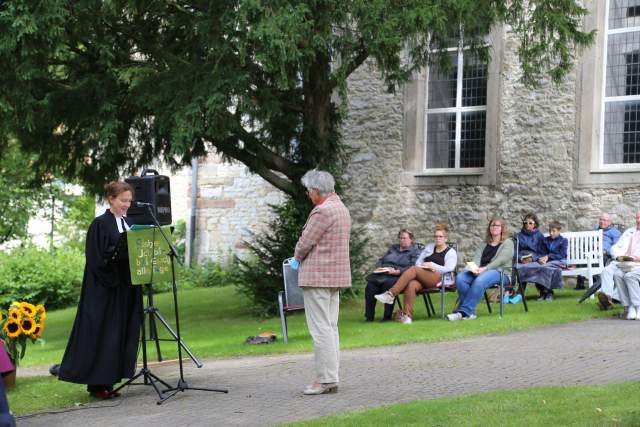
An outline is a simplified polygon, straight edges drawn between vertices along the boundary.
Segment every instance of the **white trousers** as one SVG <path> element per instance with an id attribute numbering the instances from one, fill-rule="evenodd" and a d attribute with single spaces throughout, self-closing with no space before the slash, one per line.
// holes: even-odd
<path id="1" fill-rule="evenodd" d="M 338 328 L 339 306 L 339 288 L 321 288 L 303 287 L 305 311 L 308 328 L 314 343 L 315 373 L 316 377 L 315 381 L 319 383 L 336 383 L 340 380 L 338 376 L 339 366 L 339 337 Z"/>
<path id="2" fill-rule="evenodd" d="M 600 280 L 601 284 L 600 292 L 601 292 L 613 299 L 620 300 L 617 288 L 615 287 L 614 276 L 616 272 L 622 272 L 617 266 L 617 262 L 613 261 L 606 266 L 601 274 Z"/>
<path id="3" fill-rule="evenodd" d="M 640 304 L 640 269 L 635 269 L 625 274 L 621 269 L 616 269 L 613 277 L 618 291 L 618 296 L 621 303 L 624 307 L 634 306 L 639 308 Z"/>

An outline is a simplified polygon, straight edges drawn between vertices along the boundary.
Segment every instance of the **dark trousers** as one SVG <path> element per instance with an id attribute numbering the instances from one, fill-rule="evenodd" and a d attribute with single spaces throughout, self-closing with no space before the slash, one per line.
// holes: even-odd
<path id="1" fill-rule="evenodd" d="M 375 309 L 377 301 L 374 296 L 383 293 L 393 287 L 400 276 L 387 276 L 383 283 L 374 283 L 369 281 L 365 289 L 365 317 L 367 321 L 373 321 L 375 316 Z M 391 320 L 393 309 L 393 304 L 384 304 L 384 313 L 383 318 L 386 320 Z"/>
<path id="2" fill-rule="evenodd" d="M 8 403 L 5 392 L 4 385 L 2 378 L 0 378 L 0 427 L 14 427 L 16 426 L 14 417 L 10 412 Z"/>

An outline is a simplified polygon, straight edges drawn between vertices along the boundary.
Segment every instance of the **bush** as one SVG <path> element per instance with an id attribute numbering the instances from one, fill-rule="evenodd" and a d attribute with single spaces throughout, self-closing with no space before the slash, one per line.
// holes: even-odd
<path id="1" fill-rule="evenodd" d="M 52 254 L 46 251 L 33 247 L 17 248 L 9 253 L 0 253 L 0 306 L 5 307 L 15 300 L 24 300 L 35 304 L 42 303 L 48 309 L 65 307 L 76 304 L 82 281 L 85 260 L 82 252 L 75 250 L 59 250 Z"/>

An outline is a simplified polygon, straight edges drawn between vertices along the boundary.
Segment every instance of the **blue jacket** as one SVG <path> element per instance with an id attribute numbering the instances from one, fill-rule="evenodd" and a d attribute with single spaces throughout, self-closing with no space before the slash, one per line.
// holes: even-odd
<path id="1" fill-rule="evenodd" d="M 533 261 L 537 261 L 538 258 L 543 255 L 544 251 L 543 243 L 544 237 L 538 229 L 535 229 L 531 232 L 527 231 L 523 229 L 515 235 L 518 241 L 518 257 L 530 253 L 533 255 Z"/>
<path id="2" fill-rule="evenodd" d="M 561 261 L 566 262 L 568 254 L 568 240 L 560 235 L 557 239 L 552 239 L 551 236 L 546 236 L 543 240 L 544 255 L 548 255 L 548 261 Z"/>
<path id="3" fill-rule="evenodd" d="M 610 225 L 609 227 L 603 230 L 603 249 L 605 253 L 610 254 L 611 248 L 614 244 L 618 241 L 622 234 L 619 230 L 614 227 Z M 592 230 L 595 231 L 599 230 L 599 227 L 595 226 Z"/>
<path id="4" fill-rule="evenodd" d="M 415 264 L 420 252 L 419 248 L 417 246 L 413 245 L 407 249 L 401 251 L 399 244 L 393 244 L 388 250 L 376 263 L 376 267 L 392 267 L 398 269 L 402 272 L 406 271 L 407 269 Z"/>

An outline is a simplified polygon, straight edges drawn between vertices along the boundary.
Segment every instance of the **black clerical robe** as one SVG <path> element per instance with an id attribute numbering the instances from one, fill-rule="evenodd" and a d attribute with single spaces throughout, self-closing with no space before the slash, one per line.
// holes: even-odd
<path id="1" fill-rule="evenodd" d="M 111 257 L 120 236 L 114 215 L 108 210 L 104 214 L 94 219 L 87 233 L 85 254 L 86 262 L 78 310 L 59 372 L 59 379 L 80 384 L 111 386 L 124 378 L 130 378 L 134 375 L 142 312 L 141 286 L 132 286 L 127 260 L 112 261 Z"/>

